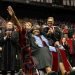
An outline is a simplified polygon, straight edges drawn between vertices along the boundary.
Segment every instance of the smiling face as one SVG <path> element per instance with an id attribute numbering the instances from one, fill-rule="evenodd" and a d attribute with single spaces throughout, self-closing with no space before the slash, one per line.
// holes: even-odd
<path id="1" fill-rule="evenodd" d="M 52 26 L 53 26 L 54 22 L 54 18 L 52 17 L 48 17 L 47 22 L 47 23 L 49 27 Z"/>
<path id="2" fill-rule="evenodd" d="M 26 22 L 23 24 L 23 28 L 26 28 L 24 29 L 30 30 L 32 27 L 32 23 L 30 22 Z"/>
<path id="3" fill-rule="evenodd" d="M 26 29 L 31 29 L 32 25 L 33 24 L 27 23 L 26 24 Z"/>
<path id="4" fill-rule="evenodd" d="M 13 23 L 9 21 L 9 22 L 6 23 L 6 29 L 13 29 Z"/>
<path id="5" fill-rule="evenodd" d="M 66 38 L 64 36 L 61 41 L 64 43 L 66 42 Z"/>
<path id="6" fill-rule="evenodd" d="M 33 32 L 34 35 L 39 35 L 40 34 L 40 30 L 38 29 L 34 29 Z"/>
<path id="7" fill-rule="evenodd" d="M 38 25 L 34 25 L 32 28 L 32 33 L 35 35 L 40 35 L 40 26 Z"/>

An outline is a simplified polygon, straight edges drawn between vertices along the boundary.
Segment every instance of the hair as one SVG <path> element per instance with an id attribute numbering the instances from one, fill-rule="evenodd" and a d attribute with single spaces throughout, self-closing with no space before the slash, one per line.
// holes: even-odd
<path id="1" fill-rule="evenodd" d="M 41 29 L 40 25 L 35 25 L 33 26 L 32 27 L 32 31 L 37 29 L 40 30 Z"/>
<path id="2" fill-rule="evenodd" d="M 67 43 L 66 39 L 67 40 L 65 37 L 62 37 L 61 36 L 60 43 L 62 43 L 63 38 L 65 38 L 65 43 Z"/>
<path id="3" fill-rule="evenodd" d="M 13 30 L 15 29 L 14 23 L 10 20 L 11 21 L 6 21 L 6 24 L 5 25 L 9 22 L 11 22 L 13 25 L 12 31 Z M 7 26 L 5 26 L 5 27 L 6 27 Z"/>
<path id="4" fill-rule="evenodd" d="M 30 22 L 25 22 L 25 24 L 28 24 L 32 26 L 32 23 Z"/>

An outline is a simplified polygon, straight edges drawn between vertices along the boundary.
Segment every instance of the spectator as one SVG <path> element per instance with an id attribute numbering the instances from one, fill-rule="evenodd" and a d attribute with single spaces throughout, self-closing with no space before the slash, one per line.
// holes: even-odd
<path id="1" fill-rule="evenodd" d="M 14 75 L 15 71 L 16 67 L 15 69 L 16 61 L 16 51 L 18 50 L 19 46 L 19 39 L 18 34 L 15 30 L 14 32 L 14 27 L 13 23 L 9 21 L 9 22 L 6 23 L 5 27 L 5 31 L 6 32 L 2 33 L 1 32 L 0 41 L 2 44 L 3 51 L 2 52 L 2 64 L 3 62 L 2 66 L 2 70 L 4 74 L 7 74 L 7 71 L 11 71 L 11 74 Z"/>

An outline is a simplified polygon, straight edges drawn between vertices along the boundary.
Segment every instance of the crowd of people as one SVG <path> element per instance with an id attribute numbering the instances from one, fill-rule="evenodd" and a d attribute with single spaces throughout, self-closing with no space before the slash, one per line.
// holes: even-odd
<path id="1" fill-rule="evenodd" d="M 48 17 L 47 22 L 46 24 L 40 25 L 38 24 L 40 23 L 36 23 L 29 21 L 19 21 L 16 16 L 14 11 L 13 10 L 11 6 L 8 6 L 7 11 L 11 17 L 11 20 L 9 21 L 5 21 L 2 17 L 1 19 L 2 21 L 0 23 L 1 23 L 0 28 L 0 70 L 2 71 L 3 75 L 7 74 L 8 71 L 12 72 L 11 73 L 11 75 L 14 75 L 15 71 L 22 69 L 22 74 L 26 75 L 39 75 L 39 71 L 41 70 L 42 71 L 47 75 L 58 75 L 58 72 L 60 72 L 60 74 L 59 75 L 71 75 L 73 67 L 75 67 L 75 34 L 74 29 L 71 33 L 72 30 L 69 29 L 67 25 L 63 24 L 62 23 L 61 27 L 57 26 L 55 26 L 54 18 L 52 17 Z M 17 67 L 18 64 L 18 69 L 16 69 Z M 38 70 L 38 73 L 35 71 Z M 74 73 L 73 75 L 75 74 L 75 71 Z"/>

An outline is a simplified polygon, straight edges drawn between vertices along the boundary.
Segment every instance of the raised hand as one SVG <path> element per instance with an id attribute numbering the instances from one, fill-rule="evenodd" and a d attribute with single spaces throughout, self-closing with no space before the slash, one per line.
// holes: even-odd
<path id="1" fill-rule="evenodd" d="M 10 6 L 8 6 L 7 10 L 10 15 L 11 16 L 15 15 L 13 8 Z"/>
<path id="2" fill-rule="evenodd" d="M 21 25 L 15 14 L 15 13 L 12 7 L 10 6 L 8 6 L 7 10 L 8 12 L 15 24 L 19 29 L 20 30 L 21 30 L 21 26 L 19 25 Z"/>

